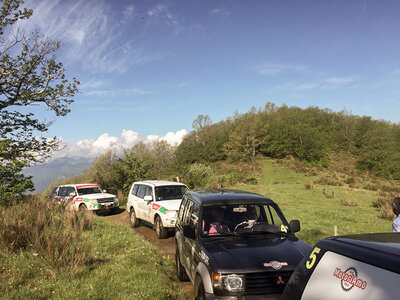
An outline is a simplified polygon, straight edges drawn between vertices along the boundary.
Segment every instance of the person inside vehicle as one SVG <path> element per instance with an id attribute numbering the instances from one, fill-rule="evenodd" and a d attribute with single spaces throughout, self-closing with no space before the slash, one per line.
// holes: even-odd
<path id="1" fill-rule="evenodd" d="M 400 197 L 397 197 L 393 199 L 392 208 L 393 212 L 396 216 L 396 217 L 392 224 L 392 228 L 393 232 L 400 232 Z"/>
<path id="2" fill-rule="evenodd" d="M 212 222 L 210 224 L 208 235 L 218 235 L 222 233 L 226 233 L 231 231 L 227 225 L 226 226 L 225 220 L 224 211 L 222 208 L 218 207 L 213 207 L 211 213 Z"/>

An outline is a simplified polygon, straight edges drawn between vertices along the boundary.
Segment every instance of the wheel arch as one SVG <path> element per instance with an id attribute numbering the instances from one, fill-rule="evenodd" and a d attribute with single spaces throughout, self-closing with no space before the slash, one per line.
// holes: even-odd
<path id="1" fill-rule="evenodd" d="M 200 262 L 197 267 L 196 270 L 196 275 L 194 281 L 194 286 L 196 287 L 194 290 L 194 297 L 196 297 L 199 284 L 202 282 L 204 287 L 204 291 L 207 293 L 212 294 L 213 290 L 211 278 L 208 270 L 204 263 Z"/>

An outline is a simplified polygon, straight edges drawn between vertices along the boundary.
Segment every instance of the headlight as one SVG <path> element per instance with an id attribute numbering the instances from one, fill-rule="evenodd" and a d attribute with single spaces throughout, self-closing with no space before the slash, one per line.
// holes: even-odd
<path id="1" fill-rule="evenodd" d="M 230 292 L 233 292 L 244 291 L 244 284 L 245 280 L 243 275 L 232 274 L 228 275 L 224 275 L 213 273 L 212 274 L 213 287 L 218 289 L 222 289 L 222 288 Z"/>
<path id="2" fill-rule="evenodd" d="M 243 291 L 244 289 L 244 280 L 243 276 L 232 274 L 233 275 L 223 276 L 223 279 L 224 289 L 231 292 Z"/>
<path id="3" fill-rule="evenodd" d="M 176 218 L 177 216 L 177 211 L 171 210 L 166 210 L 165 213 L 168 217 L 172 218 Z"/>

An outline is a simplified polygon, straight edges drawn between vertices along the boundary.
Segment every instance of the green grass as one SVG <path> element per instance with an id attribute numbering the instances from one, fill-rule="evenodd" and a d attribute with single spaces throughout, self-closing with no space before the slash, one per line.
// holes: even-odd
<path id="1" fill-rule="evenodd" d="M 338 235 L 360 233 L 383 232 L 391 232 L 391 222 L 382 218 L 378 209 L 373 207 L 372 204 L 378 197 L 377 192 L 360 189 L 351 189 L 348 185 L 338 186 L 326 186 L 315 183 L 312 190 L 307 190 L 304 185 L 319 178 L 316 176 L 307 176 L 302 173 L 298 173 L 269 159 L 263 160 L 263 168 L 261 176 L 257 185 L 244 185 L 234 187 L 265 195 L 275 201 L 280 207 L 289 222 L 292 219 L 299 219 L 301 224 L 301 231 L 296 235 L 309 244 L 313 245 L 322 238 L 334 235 L 334 226 L 337 226 Z M 349 201 L 358 202 L 358 206 L 345 206 L 341 204 L 341 199 Z M 334 198 L 327 198 L 323 192 L 324 187 L 327 193 L 334 192 Z"/>
<path id="2" fill-rule="evenodd" d="M 102 217 L 96 217 L 94 228 L 84 233 L 85 238 L 90 239 L 92 244 L 91 257 L 90 261 L 73 276 L 69 276 L 58 273 L 45 265 L 34 256 L 32 251 L 24 251 L 18 254 L 0 255 L 0 293 L 2 299 L 151 299 L 184 299 L 183 293 L 175 278 L 173 263 L 165 257 L 161 257 L 155 247 L 124 225 L 113 223 Z"/>

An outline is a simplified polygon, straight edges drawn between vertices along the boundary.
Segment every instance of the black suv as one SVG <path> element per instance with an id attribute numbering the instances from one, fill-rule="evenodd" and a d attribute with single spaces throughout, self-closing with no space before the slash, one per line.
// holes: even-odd
<path id="1" fill-rule="evenodd" d="M 365 234 L 326 238 L 318 242 L 309 256 L 300 262 L 287 285 L 282 296 L 284 300 L 309 299 L 350 299 L 354 300 L 361 299 L 381 300 L 390 299 L 399 299 L 400 295 L 400 233 L 377 233 L 375 234 Z"/>
<path id="2" fill-rule="evenodd" d="M 263 196 L 239 190 L 222 190 L 213 190 L 189 191 L 184 195 L 178 214 L 175 237 L 177 277 L 182 281 L 190 279 L 194 286 L 193 295 L 195 299 L 278 299 L 295 268 L 302 259 L 310 254 L 312 248 L 294 236 L 294 232 L 300 231 L 300 224 L 298 220 L 292 220 L 289 224 L 276 203 Z"/>

